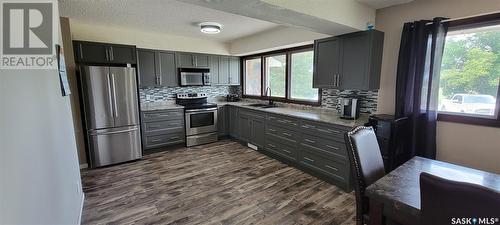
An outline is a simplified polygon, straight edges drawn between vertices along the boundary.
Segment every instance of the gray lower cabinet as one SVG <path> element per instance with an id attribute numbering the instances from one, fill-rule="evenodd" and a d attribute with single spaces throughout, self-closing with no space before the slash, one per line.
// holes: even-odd
<path id="1" fill-rule="evenodd" d="M 137 52 L 138 63 L 139 81 L 139 87 L 145 87 L 162 86 L 169 87 L 178 86 L 178 78 L 176 70 L 175 52 L 146 49 L 138 49 Z"/>
<path id="2" fill-rule="evenodd" d="M 228 124 L 229 130 L 229 136 L 236 139 L 239 139 L 240 135 L 239 118 L 239 108 L 235 106 L 228 106 L 229 118 L 229 126 Z"/>
<path id="3" fill-rule="evenodd" d="M 235 106 L 229 106 L 227 112 L 229 112 L 229 117 L 228 132 L 230 136 L 243 142 L 250 143 L 257 146 L 260 150 L 270 153 L 270 155 L 280 160 L 284 160 L 288 163 L 327 180 L 332 183 L 346 190 L 351 190 L 349 161 L 347 155 L 345 143 L 343 137 L 344 133 L 349 130 L 349 127 L 334 125 L 271 113 L 248 109 Z"/>
<path id="4" fill-rule="evenodd" d="M 264 148 L 265 142 L 265 117 L 264 113 L 256 111 L 244 109 L 239 109 L 239 123 L 240 135 L 239 133 L 240 140 L 250 143 L 260 148 Z"/>
<path id="5" fill-rule="evenodd" d="M 217 120 L 218 130 L 218 136 L 221 137 L 227 136 L 229 132 L 229 107 L 227 106 L 221 106 L 223 107 L 218 107 L 218 116 Z"/>
<path id="6" fill-rule="evenodd" d="M 383 46 L 384 33 L 376 30 L 370 30 L 351 33 L 339 36 L 316 40 L 314 44 L 314 62 L 313 87 L 318 88 L 325 88 L 363 90 L 371 90 L 379 88 L 380 81 L 381 65 Z"/>
<path id="7" fill-rule="evenodd" d="M 184 113 L 183 109 L 170 109 L 168 110 L 161 110 L 149 111 L 141 112 L 142 121 L 143 141 L 143 148 L 146 152 L 150 150 L 171 145 L 183 143 L 185 142 L 185 136 Z"/>

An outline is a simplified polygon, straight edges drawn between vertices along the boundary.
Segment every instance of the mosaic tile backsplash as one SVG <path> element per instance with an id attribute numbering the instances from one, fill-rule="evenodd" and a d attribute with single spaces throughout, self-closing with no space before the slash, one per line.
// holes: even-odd
<path id="1" fill-rule="evenodd" d="M 359 99 L 360 108 L 360 112 L 365 113 L 375 113 L 377 110 L 377 106 L 378 90 L 364 91 L 366 90 L 346 90 L 326 89 L 322 89 L 322 107 L 330 108 L 340 110 L 339 98 L 346 98 L 351 97 Z"/>
<path id="2" fill-rule="evenodd" d="M 195 86 L 191 87 L 164 87 L 142 88 L 140 90 L 140 102 L 158 102 L 174 100 L 177 93 L 206 93 L 209 98 L 216 98 L 230 94 L 237 94 L 241 93 L 241 88 L 238 86 L 212 86 L 198 87 Z"/>
<path id="3" fill-rule="evenodd" d="M 219 98 L 228 94 L 235 94 L 242 95 L 242 91 L 240 86 L 209 86 L 205 87 L 175 87 L 153 88 L 146 88 L 140 89 L 140 102 L 157 102 L 175 100 L 175 95 L 178 93 L 191 93 L 195 92 L 208 94 L 209 98 Z M 340 106 L 338 102 L 338 98 L 353 97 L 359 98 L 360 104 L 360 112 L 365 113 L 375 113 L 377 110 L 377 103 L 378 91 L 376 90 L 367 91 L 361 90 L 346 90 L 326 89 L 322 89 L 322 107 L 327 108 L 340 110 Z"/>

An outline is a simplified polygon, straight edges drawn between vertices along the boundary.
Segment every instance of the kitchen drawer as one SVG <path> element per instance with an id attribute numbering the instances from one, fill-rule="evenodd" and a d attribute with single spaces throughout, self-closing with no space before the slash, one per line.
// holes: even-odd
<path id="1" fill-rule="evenodd" d="M 182 119 L 184 116 L 184 110 L 182 109 L 177 109 L 173 110 L 165 110 L 142 112 L 143 120 L 143 122 L 157 121 L 166 120 L 175 120 Z"/>
<path id="2" fill-rule="evenodd" d="M 319 135 L 323 136 L 327 138 L 333 138 L 343 140 L 344 138 L 344 133 L 350 129 L 346 127 L 344 127 L 336 126 L 328 124 L 321 123 L 309 121 L 302 121 L 300 128 L 305 133 L 307 133 L 318 136 Z"/>
<path id="3" fill-rule="evenodd" d="M 347 164 L 344 162 L 336 160 L 326 158 L 312 152 L 306 150 L 299 153 L 299 163 L 305 166 L 334 178 L 341 181 L 346 182 L 348 181 L 348 171 Z"/>
<path id="4" fill-rule="evenodd" d="M 264 112 L 260 112 L 251 110 L 244 109 L 240 109 L 239 112 L 239 114 L 245 117 L 249 117 L 253 119 L 264 120 L 265 118 L 265 114 Z"/>
<path id="5" fill-rule="evenodd" d="M 275 124 L 287 127 L 292 128 L 298 127 L 299 123 L 297 119 L 289 117 L 277 115 L 275 114 L 270 114 L 272 115 L 267 115 L 266 118 L 267 121 Z"/>
<path id="6" fill-rule="evenodd" d="M 280 143 L 271 138 L 267 138 L 266 140 L 266 144 L 265 148 L 266 150 L 279 155 L 293 161 L 295 161 L 297 157 L 297 150 L 295 147 Z"/>
<path id="7" fill-rule="evenodd" d="M 266 127 L 266 134 L 272 136 L 281 140 L 282 141 L 287 142 L 291 144 L 295 144 L 299 140 L 299 136 L 297 132 L 296 131 L 284 128 L 271 124 L 268 123 Z"/>
<path id="8" fill-rule="evenodd" d="M 143 130 L 146 134 L 151 133 L 175 133 L 184 132 L 184 120 L 180 119 L 172 120 L 157 121 L 151 122 L 144 122 L 143 125 L 144 129 Z"/>
<path id="9" fill-rule="evenodd" d="M 185 142 L 185 137 L 184 133 L 171 133 L 171 134 L 151 135 L 145 136 L 145 141 L 144 139 L 145 146 L 144 146 L 146 149 L 159 147 L 164 146 L 181 143 Z"/>
<path id="10" fill-rule="evenodd" d="M 312 151 L 315 151 L 321 154 L 326 154 L 342 159 L 347 159 L 346 148 L 345 143 L 340 141 L 336 141 L 306 134 L 302 134 L 301 145 L 303 147 Z"/>

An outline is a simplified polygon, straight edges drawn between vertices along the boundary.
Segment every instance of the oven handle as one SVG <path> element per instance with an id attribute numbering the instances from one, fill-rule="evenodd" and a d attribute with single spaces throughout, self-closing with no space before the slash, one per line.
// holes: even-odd
<path id="1" fill-rule="evenodd" d="M 203 109 L 195 109 L 185 110 L 186 113 L 198 112 L 211 111 L 217 111 L 217 108 L 207 108 Z"/>

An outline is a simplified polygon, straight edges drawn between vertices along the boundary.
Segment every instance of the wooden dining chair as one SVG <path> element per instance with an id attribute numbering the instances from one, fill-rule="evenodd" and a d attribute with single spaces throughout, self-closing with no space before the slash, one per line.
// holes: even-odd
<path id="1" fill-rule="evenodd" d="M 368 216 L 369 206 L 368 199 L 364 194 L 366 187 L 373 183 L 385 175 L 384 165 L 376 136 L 372 127 L 359 126 L 345 133 L 345 140 L 349 159 L 354 176 L 354 185 L 356 201 L 356 221 L 357 225 L 367 224 L 368 220 Z"/>
<path id="2" fill-rule="evenodd" d="M 485 218 L 490 219 L 500 217 L 500 192 L 478 185 L 470 183 L 453 181 L 426 173 L 420 173 L 420 180 L 421 210 L 421 225 L 428 225 L 453 224 L 452 221 L 453 218 L 459 219 L 464 218 L 476 219 L 476 222 L 470 224 L 479 224 L 479 218 Z"/>

